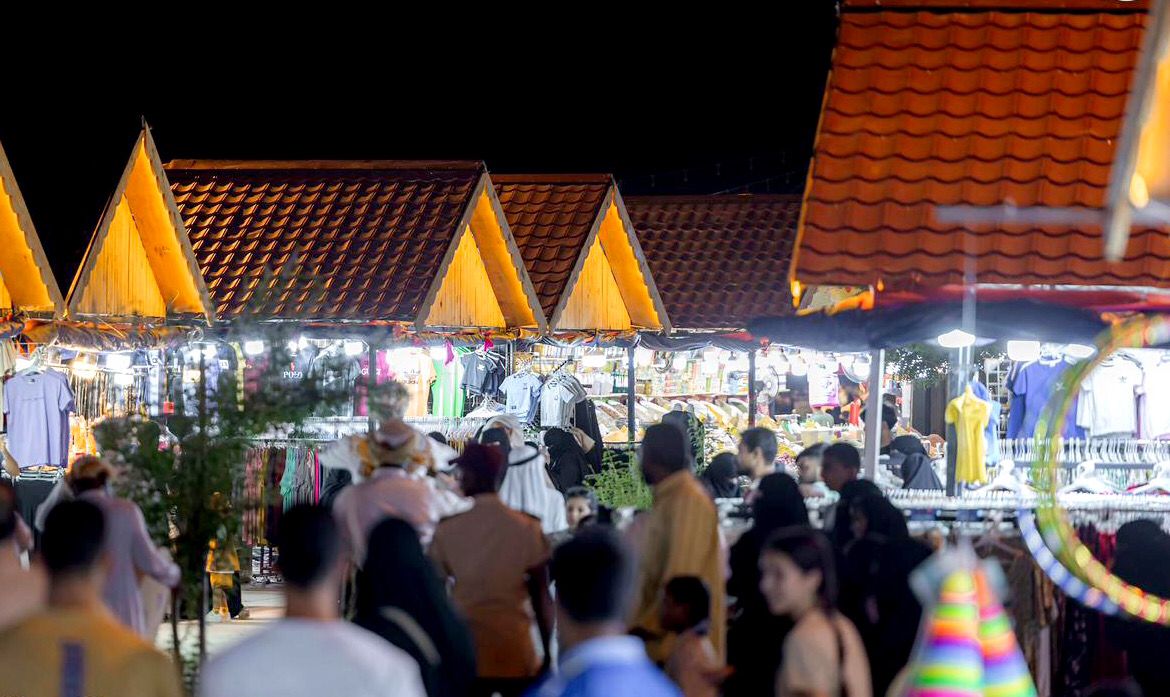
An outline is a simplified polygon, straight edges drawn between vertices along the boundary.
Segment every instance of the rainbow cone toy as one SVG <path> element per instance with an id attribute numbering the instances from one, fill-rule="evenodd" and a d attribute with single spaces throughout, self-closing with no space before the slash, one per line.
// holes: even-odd
<path id="1" fill-rule="evenodd" d="M 979 616 L 979 637 L 983 658 L 983 694 L 987 697 L 1035 697 L 1037 693 L 1026 663 L 1009 620 L 984 570 L 979 567 L 974 575 Z"/>
<path id="2" fill-rule="evenodd" d="M 983 697 L 983 650 L 980 644 L 980 617 L 975 579 L 972 570 L 959 568 L 950 572 L 943 579 L 937 603 L 924 614 L 925 623 L 906 697 Z"/>

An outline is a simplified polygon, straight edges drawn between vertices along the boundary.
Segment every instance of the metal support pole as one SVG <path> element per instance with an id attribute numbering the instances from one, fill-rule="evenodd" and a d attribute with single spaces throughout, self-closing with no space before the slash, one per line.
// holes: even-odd
<path id="1" fill-rule="evenodd" d="M 635 347 L 631 345 L 627 349 L 627 419 L 628 441 L 629 445 L 633 447 L 636 435 L 636 412 L 635 408 L 636 404 L 635 393 L 636 389 L 635 356 Z"/>
<path id="2" fill-rule="evenodd" d="M 755 427 L 757 419 L 757 406 L 756 363 L 757 351 L 753 349 L 748 352 L 748 401 L 749 405 L 748 422 L 749 427 Z"/>
<path id="3" fill-rule="evenodd" d="M 369 373 L 366 380 L 367 398 L 368 432 L 372 433 L 377 429 L 377 424 L 373 409 L 371 408 L 373 400 L 371 398 L 376 388 L 377 380 L 377 347 L 371 339 L 367 344 L 368 362 L 368 367 Z"/>
<path id="4" fill-rule="evenodd" d="M 863 462 L 863 476 L 872 481 L 875 477 L 881 448 L 882 404 L 882 383 L 884 372 L 884 350 L 879 349 L 870 352 L 870 367 L 866 405 L 865 438 L 865 446 Z"/>

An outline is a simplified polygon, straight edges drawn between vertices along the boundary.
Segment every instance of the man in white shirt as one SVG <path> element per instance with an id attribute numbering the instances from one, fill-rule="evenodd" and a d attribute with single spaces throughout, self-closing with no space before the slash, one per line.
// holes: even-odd
<path id="1" fill-rule="evenodd" d="M 347 563 L 336 523 L 328 511 L 318 506 L 298 505 L 283 515 L 279 534 L 280 566 L 285 581 L 286 617 L 231 648 L 207 663 L 202 672 L 199 693 L 201 697 L 250 697 L 266 694 L 288 697 L 320 697 L 324 695 L 344 695 L 348 697 L 426 697 L 418 666 L 409 655 L 372 633 L 341 620 L 338 615 L 339 591 Z"/>

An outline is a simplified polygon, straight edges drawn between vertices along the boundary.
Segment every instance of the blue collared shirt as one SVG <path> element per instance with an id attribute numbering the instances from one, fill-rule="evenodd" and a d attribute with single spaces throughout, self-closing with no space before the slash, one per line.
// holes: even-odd
<path id="1" fill-rule="evenodd" d="M 648 658 L 642 641 L 630 636 L 600 637 L 580 644 L 562 655 L 558 673 L 547 677 L 540 685 L 529 692 L 527 697 L 681 697 L 681 692 Z"/>

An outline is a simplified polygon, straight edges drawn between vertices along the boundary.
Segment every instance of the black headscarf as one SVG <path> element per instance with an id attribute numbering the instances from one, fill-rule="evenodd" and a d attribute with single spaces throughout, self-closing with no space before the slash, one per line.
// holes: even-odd
<path id="1" fill-rule="evenodd" d="M 425 558 L 414 527 L 400 519 L 388 518 L 377 525 L 370 534 L 365 564 L 358 581 L 356 624 L 374 632 L 412 656 L 419 664 L 428 697 L 461 697 L 467 695 L 476 674 L 474 646 L 468 629 L 452 608 L 431 563 Z"/>
<path id="2" fill-rule="evenodd" d="M 574 436 L 567 431 L 559 428 L 552 428 L 544 433 L 544 442 L 548 449 L 550 458 L 548 466 L 550 476 L 554 484 L 562 494 L 572 488 L 583 484 L 587 475 L 591 472 L 591 468 L 582 449 Z"/>
<path id="3" fill-rule="evenodd" d="M 853 501 L 866 495 L 882 496 L 881 490 L 871 481 L 863 479 L 856 479 L 845 484 L 841 491 L 839 500 L 835 507 L 833 526 L 830 534 L 830 538 L 839 555 L 843 553 L 845 548 L 853 539 L 853 534 L 851 528 L 850 509 Z"/>
<path id="4" fill-rule="evenodd" d="M 780 472 L 765 476 L 760 482 L 752 505 L 754 521 L 752 529 L 757 529 L 766 536 L 780 528 L 797 525 L 808 525 L 809 521 L 807 509 L 795 479 L 786 473 Z"/>
<path id="5" fill-rule="evenodd" d="M 889 502 L 884 496 L 864 495 L 853 501 L 850 516 L 855 511 L 860 512 L 867 521 L 866 536 L 878 536 L 886 540 L 892 540 L 909 539 L 909 532 L 905 517 L 902 511 Z"/>
<path id="6" fill-rule="evenodd" d="M 929 459 L 925 454 L 915 454 L 907 457 L 902 465 L 903 489 L 940 490 L 944 488 Z"/>
<path id="7" fill-rule="evenodd" d="M 738 468 L 736 456 L 728 451 L 717 455 L 712 459 L 711 463 L 699 478 L 713 498 L 737 498 L 741 496 L 741 488 L 736 480 L 738 475 Z"/>
<path id="8" fill-rule="evenodd" d="M 1117 532 L 1113 571 L 1121 580 L 1164 598 L 1170 595 L 1170 567 L 1165 562 L 1170 556 L 1170 538 L 1155 521 L 1137 520 L 1122 525 Z M 1170 630 L 1142 620 L 1111 620 L 1107 626 L 1110 638 L 1126 652 L 1130 673 L 1146 695 L 1170 694 L 1170 673 L 1165 668 L 1166 656 L 1170 651 Z"/>

